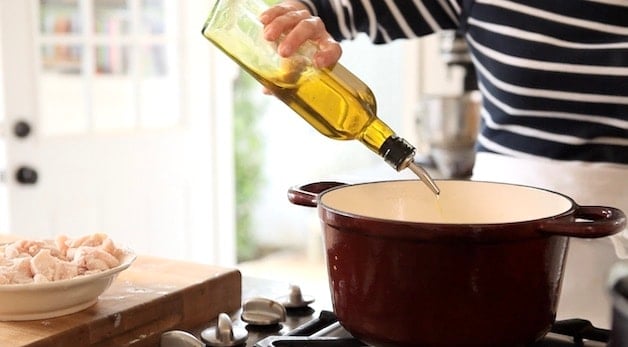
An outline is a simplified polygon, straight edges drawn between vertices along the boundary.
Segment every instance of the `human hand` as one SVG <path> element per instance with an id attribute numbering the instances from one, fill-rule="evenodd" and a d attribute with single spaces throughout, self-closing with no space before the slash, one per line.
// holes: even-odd
<path id="1" fill-rule="evenodd" d="M 297 1 L 288 0 L 271 7 L 265 11 L 260 16 L 260 20 L 264 26 L 264 38 L 269 41 L 276 41 L 283 35 L 285 35 L 282 41 L 277 48 L 277 53 L 283 57 L 288 57 L 295 53 L 299 48 L 303 44 L 307 41 L 311 41 L 317 46 L 318 50 L 313 56 L 313 63 L 315 67 L 320 68 L 330 67 L 337 63 L 342 53 L 341 46 L 327 31 L 324 24 L 320 18 L 312 15 L 304 4 Z"/>

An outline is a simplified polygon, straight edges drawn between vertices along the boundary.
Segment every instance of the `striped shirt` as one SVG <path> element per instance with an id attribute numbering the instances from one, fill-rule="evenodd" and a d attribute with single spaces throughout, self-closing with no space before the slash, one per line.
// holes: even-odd
<path id="1" fill-rule="evenodd" d="M 628 0 L 302 0 L 324 23 L 336 40 L 349 40 L 364 32 L 377 45 L 397 39 L 412 39 L 443 30 L 458 30 L 466 39 L 478 78 L 478 86 L 483 96 L 482 125 L 477 144 L 477 150 L 524 158 L 548 158 L 556 160 L 607 163 L 628 167 Z"/>

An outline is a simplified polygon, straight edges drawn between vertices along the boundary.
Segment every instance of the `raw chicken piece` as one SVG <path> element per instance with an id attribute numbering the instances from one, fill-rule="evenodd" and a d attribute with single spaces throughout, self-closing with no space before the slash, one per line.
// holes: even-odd
<path id="1" fill-rule="evenodd" d="M 33 282 L 36 283 L 46 283 L 51 281 L 45 276 L 41 274 L 35 274 L 33 278 Z"/>
<path id="2" fill-rule="evenodd" d="M 4 252 L 7 259 L 22 257 L 34 256 L 43 249 L 46 248 L 51 250 L 52 254 L 56 256 L 58 254 L 58 250 L 51 244 L 44 241 L 20 240 L 10 244 L 6 246 Z"/>
<path id="3" fill-rule="evenodd" d="M 53 279 L 55 281 L 69 279 L 76 277 L 80 273 L 77 265 L 67 261 L 59 260 L 56 264 L 55 271 Z"/>
<path id="4" fill-rule="evenodd" d="M 48 281 L 54 280 L 55 270 L 57 266 L 58 259 L 52 256 L 49 249 L 43 249 L 33 257 L 30 261 L 30 267 L 33 275 L 41 275 L 45 277 Z"/>
<path id="5" fill-rule="evenodd" d="M 118 250 L 115 246 L 113 242 L 110 238 L 107 238 L 103 240 L 101 245 L 99 247 L 106 252 L 113 255 L 117 255 L 116 253 Z"/>
<path id="6" fill-rule="evenodd" d="M 2 258 L 0 258 L 0 285 L 3 284 L 10 284 L 12 279 L 10 272 L 12 273 L 11 267 L 13 266 L 13 261 Z"/>
<path id="7" fill-rule="evenodd" d="M 3 254 L 4 252 L 4 258 L 7 259 L 12 259 L 18 257 L 20 253 L 17 246 L 15 245 L 15 241 L 14 243 L 8 245 L 4 247 Z"/>
<path id="8" fill-rule="evenodd" d="M 81 246 L 76 249 L 72 263 L 79 265 L 79 272 L 83 269 L 87 271 L 99 270 L 100 271 L 106 270 L 119 265 L 119 260 L 111 254 L 97 247 Z"/>
<path id="9" fill-rule="evenodd" d="M 64 235 L 57 236 L 54 241 L 19 240 L 0 248 L 0 284 L 25 283 L 39 283 L 69 279 L 82 275 L 100 272 L 118 266 L 124 254 L 123 250 L 116 247 L 112 240 L 106 234 L 98 233 L 74 239 L 69 238 Z"/>
<path id="10" fill-rule="evenodd" d="M 6 246 L 4 250 L 5 258 L 10 259 L 17 258 L 21 256 L 23 257 L 29 255 L 27 251 L 27 243 L 30 241 L 24 240 L 20 240 L 12 243 Z"/>
<path id="11" fill-rule="evenodd" d="M 79 270 L 76 264 L 52 256 L 50 250 L 46 249 L 42 249 L 37 255 L 32 258 L 30 263 L 32 272 L 35 276 L 40 275 L 45 277 L 49 281 L 54 281 L 73 278 L 79 274 Z M 35 281 L 37 281 L 36 277 Z"/>
<path id="12" fill-rule="evenodd" d="M 11 283 L 31 283 L 33 280 L 33 274 L 31 270 L 30 263 L 30 257 L 22 257 L 13 259 L 13 264 L 8 273 L 7 273 L 11 278 Z"/>
<path id="13" fill-rule="evenodd" d="M 4 273 L 2 268 L 0 268 L 0 285 L 5 284 L 10 284 L 11 282 L 11 281 L 5 273 Z"/>
<path id="14" fill-rule="evenodd" d="M 69 247 L 68 243 L 70 242 L 69 238 L 65 235 L 60 235 L 55 238 L 55 245 L 59 251 L 60 254 L 63 258 L 67 260 L 67 251 Z"/>
<path id="15" fill-rule="evenodd" d="M 101 233 L 97 233 L 85 236 L 75 239 L 70 242 L 69 247 L 76 248 L 82 246 L 100 246 L 104 240 L 108 238 L 107 234 Z"/>

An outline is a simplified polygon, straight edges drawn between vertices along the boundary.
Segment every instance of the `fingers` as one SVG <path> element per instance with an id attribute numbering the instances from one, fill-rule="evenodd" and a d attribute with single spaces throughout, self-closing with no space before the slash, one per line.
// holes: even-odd
<path id="1" fill-rule="evenodd" d="M 314 63 L 315 67 L 320 68 L 330 67 L 337 63 L 342 55 L 342 51 L 341 47 L 337 41 L 330 37 L 326 40 L 322 40 L 318 41 L 319 50 L 314 56 Z"/>
<path id="2" fill-rule="evenodd" d="M 307 10 L 289 10 L 285 9 L 281 11 L 270 12 L 271 19 L 266 23 L 262 22 L 265 26 L 264 31 L 264 38 L 269 41 L 277 41 L 284 33 L 290 41 L 290 45 L 283 45 L 287 55 L 293 54 L 296 47 L 300 46 L 308 37 L 322 35 L 316 30 L 325 30 L 321 20 L 319 18 L 311 16 Z M 268 20 L 269 16 L 264 16 L 265 20 Z M 285 53 L 281 51 L 278 53 L 282 54 Z"/>
<path id="3" fill-rule="evenodd" d="M 312 41 L 318 48 L 317 52 L 314 56 L 314 65 L 319 68 L 328 67 L 336 63 L 339 59 L 342 53 L 339 43 L 328 33 L 322 20 L 318 17 L 312 16 L 301 3 L 284 2 L 272 7 L 263 13 L 260 17 L 261 22 L 265 25 L 264 34 L 264 39 L 271 41 L 275 41 L 285 34 L 281 42 L 277 48 L 278 53 L 284 57 L 288 57 L 294 54 L 306 41 Z"/>
<path id="4" fill-rule="evenodd" d="M 272 91 L 266 87 L 263 87 L 262 89 L 262 93 L 265 95 L 273 95 Z"/>
<path id="5" fill-rule="evenodd" d="M 269 8 L 263 12 L 260 16 L 260 20 L 265 26 L 271 22 L 276 18 L 289 12 L 300 11 L 305 11 L 309 16 L 309 11 L 305 5 L 297 1 L 284 1 L 280 3 Z"/>

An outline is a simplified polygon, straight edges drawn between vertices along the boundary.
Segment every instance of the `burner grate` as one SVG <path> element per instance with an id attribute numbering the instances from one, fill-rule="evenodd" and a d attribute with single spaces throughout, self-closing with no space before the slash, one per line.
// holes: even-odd
<path id="1" fill-rule="evenodd" d="M 340 326 L 334 313 L 326 310 L 320 312 L 319 317 L 302 325 L 282 336 L 270 336 L 256 343 L 254 347 L 322 347 L 327 346 L 336 347 L 368 347 L 368 345 L 354 338 Z M 610 338 L 610 331 L 594 327 L 590 321 L 581 319 L 569 319 L 556 321 L 547 337 L 530 347 L 567 347 L 606 346 Z"/>
<path id="2" fill-rule="evenodd" d="M 556 321 L 552 327 L 551 332 L 573 338 L 573 345 L 579 347 L 585 346 L 585 341 L 592 341 L 608 343 L 610 339 L 610 331 L 608 330 L 594 327 L 590 321 L 582 319 L 568 319 L 564 320 Z"/>

